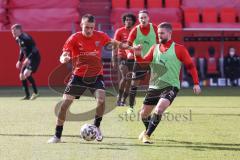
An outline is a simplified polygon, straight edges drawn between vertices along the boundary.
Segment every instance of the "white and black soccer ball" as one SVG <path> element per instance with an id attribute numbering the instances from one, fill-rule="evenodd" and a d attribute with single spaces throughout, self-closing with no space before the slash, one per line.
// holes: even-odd
<path id="1" fill-rule="evenodd" d="M 82 138 L 87 141 L 92 141 L 96 139 L 97 129 L 95 125 L 89 124 L 85 124 L 81 127 L 80 132 L 80 134 L 81 138 Z"/>

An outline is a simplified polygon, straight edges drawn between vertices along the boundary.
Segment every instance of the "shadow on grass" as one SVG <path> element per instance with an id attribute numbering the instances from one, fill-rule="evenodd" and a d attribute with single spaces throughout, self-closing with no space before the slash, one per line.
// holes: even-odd
<path id="1" fill-rule="evenodd" d="M 168 140 L 156 139 L 154 137 L 154 144 L 148 144 L 136 143 L 134 142 L 138 139 L 134 137 L 120 137 L 106 136 L 103 138 L 108 139 L 112 139 L 125 140 L 129 140 L 128 143 L 120 142 L 99 142 L 76 141 L 74 142 L 63 142 L 63 144 L 69 144 L 74 143 L 78 144 L 95 145 L 102 145 L 98 148 L 100 149 L 119 150 L 129 150 L 125 147 L 150 147 L 169 148 L 186 148 L 194 150 L 202 151 L 209 150 L 215 150 L 236 151 L 240 152 L 240 144 L 238 143 L 214 143 L 196 142 L 182 141 L 167 139 Z M 1 132 L 0 137 L 50 137 L 53 135 L 33 134 L 2 134 Z M 79 138 L 79 136 L 77 135 L 64 135 L 63 138 L 65 137 L 74 138 Z M 108 147 L 103 147 L 103 146 L 107 146 Z"/>

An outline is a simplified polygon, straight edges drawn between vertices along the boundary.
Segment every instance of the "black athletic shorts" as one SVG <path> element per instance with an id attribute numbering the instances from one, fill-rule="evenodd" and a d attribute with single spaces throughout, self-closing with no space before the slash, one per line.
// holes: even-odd
<path id="1" fill-rule="evenodd" d="M 164 98 L 169 100 L 170 102 L 171 103 L 172 103 L 178 92 L 179 91 L 177 87 L 174 87 L 170 86 L 162 89 L 150 89 L 152 88 L 148 89 L 148 90 L 145 97 L 143 104 L 148 105 L 157 105 L 158 102 L 160 98 Z"/>
<path id="2" fill-rule="evenodd" d="M 40 56 L 37 56 L 35 57 L 31 59 L 30 58 L 30 63 L 24 67 L 23 68 L 21 71 L 21 73 L 23 73 L 25 69 L 31 70 L 33 74 L 34 73 L 37 71 L 37 70 L 39 66 L 40 62 Z"/>
<path id="3" fill-rule="evenodd" d="M 121 67 L 121 65 L 126 65 L 127 66 L 129 71 L 132 71 L 133 70 L 134 60 L 135 59 L 131 59 L 119 58 L 118 61 L 119 67 Z"/>
<path id="4" fill-rule="evenodd" d="M 141 66 L 137 63 L 135 61 L 133 68 L 133 72 L 132 79 L 135 80 L 143 80 L 148 73 L 149 71 L 150 73 L 150 68 L 148 65 L 147 67 Z"/>
<path id="5" fill-rule="evenodd" d="M 102 89 L 105 90 L 105 84 L 104 86 L 103 76 L 101 75 L 94 77 L 85 77 L 85 78 L 77 76 L 78 75 L 72 75 L 65 89 L 64 94 L 66 94 L 70 95 L 75 96 L 76 99 L 79 99 L 81 95 L 85 92 L 86 89 L 89 89 L 92 94 L 98 89 Z"/>

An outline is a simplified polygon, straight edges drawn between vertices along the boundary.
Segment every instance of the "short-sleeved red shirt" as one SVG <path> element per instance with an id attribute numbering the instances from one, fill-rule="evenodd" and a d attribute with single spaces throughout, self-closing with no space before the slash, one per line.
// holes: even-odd
<path id="1" fill-rule="evenodd" d="M 116 40 L 124 43 L 127 42 L 128 37 L 131 30 L 132 29 L 129 29 L 125 27 L 120 27 L 122 28 L 117 29 L 115 33 L 114 38 Z M 122 49 L 118 49 L 118 57 L 121 58 L 127 58 L 127 56 L 126 51 Z"/>
<path id="2" fill-rule="evenodd" d="M 82 77 L 92 77 L 100 75 L 103 75 L 102 55 L 101 54 L 102 47 L 109 43 L 112 40 L 109 36 L 102 32 L 96 31 L 94 31 L 92 36 L 91 37 L 87 37 L 82 34 L 82 32 L 78 32 L 69 37 L 69 38 L 65 43 L 63 49 L 63 51 L 67 51 L 71 53 L 72 62 L 73 68 L 73 74 Z"/>

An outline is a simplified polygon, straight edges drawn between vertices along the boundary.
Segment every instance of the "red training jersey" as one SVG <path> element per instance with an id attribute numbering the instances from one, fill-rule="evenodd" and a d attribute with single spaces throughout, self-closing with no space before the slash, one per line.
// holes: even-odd
<path id="1" fill-rule="evenodd" d="M 92 77 L 100 75 L 103 75 L 103 67 L 102 63 L 101 54 L 102 47 L 109 43 L 112 40 L 109 36 L 102 32 L 97 31 L 93 31 L 93 35 L 91 37 L 87 37 L 82 34 L 82 32 L 78 32 L 69 37 L 69 38 L 65 43 L 62 51 L 66 51 L 71 53 L 70 55 L 72 60 L 73 70 L 73 74 L 82 77 Z"/>
<path id="2" fill-rule="evenodd" d="M 115 33 L 114 38 L 116 40 L 124 43 L 127 42 L 128 37 L 131 30 L 132 29 L 129 29 L 125 27 L 120 27 L 122 28 L 117 29 Z M 121 58 L 127 59 L 127 55 L 126 51 L 122 49 L 118 49 L 118 57 Z"/>
<path id="3" fill-rule="evenodd" d="M 186 67 L 186 68 L 191 75 L 193 79 L 194 84 L 199 84 L 198 74 L 195 66 L 186 48 L 182 45 L 175 43 L 175 51 L 176 55 L 180 62 L 181 61 Z M 140 56 L 136 56 L 137 62 L 144 63 L 145 65 L 151 63 L 153 59 L 153 55 L 156 45 L 153 45 L 149 51 L 143 58 Z M 161 52 L 166 52 L 170 47 L 173 42 L 172 39 L 165 44 L 161 44 L 159 49 L 160 49 Z"/>

